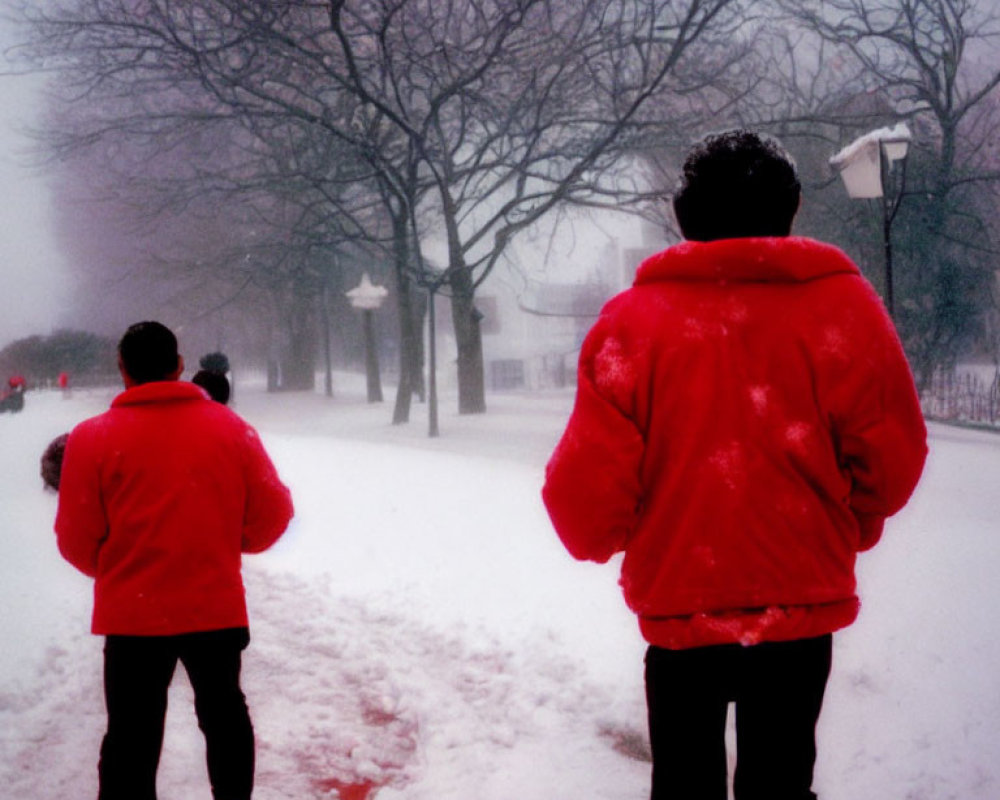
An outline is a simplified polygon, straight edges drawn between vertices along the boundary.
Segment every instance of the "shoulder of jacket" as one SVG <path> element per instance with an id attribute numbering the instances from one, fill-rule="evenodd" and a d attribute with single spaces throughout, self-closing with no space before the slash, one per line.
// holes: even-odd
<path id="1" fill-rule="evenodd" d="M 115 416 L 113 409 L 109 409 L 99 414 L 84 420 L 76 424 L 70 431 L 70 439 L 77 440 L 88 438 L 107 430 L 109 426 L 113 425 L 113 421 Z"/>

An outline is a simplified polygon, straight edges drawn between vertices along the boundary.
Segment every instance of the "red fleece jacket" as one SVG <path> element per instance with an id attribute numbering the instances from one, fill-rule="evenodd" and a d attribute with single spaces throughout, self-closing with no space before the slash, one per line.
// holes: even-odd
<path id="1" fill-rule="evenodd" d="M 248 625 L 241 573 L 241 552 L 259 552 L 274 544 L 294 514 L 290 493 L 280 480 L 254 429 L 229 409 L 208 399 L 204 391 L 190 383 L 175 381 L 144 384 L 124 391 L 113 400 L 110 410 L 77 426 L 70 435 L 65 452 L 55 527 L 62 556 L 84 573 L 95 578 L 94 634 L 169 635 Z"/>
<path id="2" fill-rule="evenodd" d="M 854 572 L 856 553 L 876 544 L 885 518 L 902 508 L 917 483 L 926 455 L 926 431 L 910 371 L 891 322 L 876 294 L 841 250 L 815 241 L 791 237 L 684 242 L 648 259 L 640 267 L 633 287 L 609 301 L 585 341 L 580 355 L 577 398 L 568 426 L 548 465 L 543 497 L 557 532 L 574 557 L 602 562 L 624 550 L 621 585 L 648 642 L 675 649 L 721 643 L 795 639 L 828 633 L 853 622 L 858 610 Z"/>

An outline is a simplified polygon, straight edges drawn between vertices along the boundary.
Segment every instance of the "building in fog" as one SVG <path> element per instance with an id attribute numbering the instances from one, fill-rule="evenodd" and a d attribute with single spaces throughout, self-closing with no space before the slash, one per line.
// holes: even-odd
<path id="1" fill-rule="evenodd" d="M 602 306 L 610 297 L 631 285 L 636 267 L 645 258 L 668 245 L 662 232 L 651 224 L 629 218 L 615 229 L 616 236 L 606 236 L 595 246 L 582 245 L 585 255 L 532 274 L 522 262 L 531 259 L 531 251 L 519 250 L 515 264 L 498 266 L 477 292 L 476 305 L 481 314 L 486 386 L 489 392 L 548 389 L 574 385 L 576 366 L 583 338 L 595 321 Z M 438 335 L 442 385 L 454 385 L 457 379 L 454 361 L 456 350 L 449 321 L 450 309 L 446 298 L 438 298 Z"/>

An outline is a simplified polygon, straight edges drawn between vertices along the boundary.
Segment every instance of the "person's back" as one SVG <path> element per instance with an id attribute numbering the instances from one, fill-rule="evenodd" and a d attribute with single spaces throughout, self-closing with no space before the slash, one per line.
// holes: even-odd
<path id="1" fill-rule="evenodd" d="M 803 800 L 811 797 L 815 726 L 830 665 L 831 633 L 853 622 L 858 611 L 854 573 L 856 554 L 878 541 L 884 519 L 902 508 L 917 482 L 926 453 L 924 425 L 913 382 L 890 318 L 854 264 L 835 247 L 789 235 L 801 192 L 791 160 L 775 142 L 744 130 L 709 136 L 690 153 L 673 207 L 687 240 L 648 259 L 638 269 L 634 286 L 608 302 L 581 349 L 576 402 L 568 426 L 547 467 L 543 497 L 559 536 L 575 558 L 603 561 L 623 551 L 621 588 L 647 642 L 647 693 L 654 760 L 652 797 L 726 798 L 724 726 L 728 702 L 737 705 L 736 799 Z"/>
<path id="2" fill-rule="evenodd" d="M 66 451 L 60 495 L 59 540 L 67 559 L 97 579 L 93 632 L 157 636 L 247 624 L 240 573 L 240 553 L 266 549 L 287 523 L 287 489 L 262 470 L 260 455 L 263 451 L 255 431 L 228 408 L 210 400 L 193 384 L 164 380 L 130 388 L 115 399 L 110 410 L 79 425 L 71 435 Z M 102 513 L 93 517 L 82 510 L 86 500 L 73 504 L 93 481 L 101 487 Z M 273 492 L 262 493 L 273 481 Z M 99 533 L 106 524 L 106 539 Z"/>
<path id="3" fill-rule="evenodd" d="M 580 502 L 551 504 L 555 520 L 573 531 L 629 525 L 623 579 L 626 597 L 645 630 L 659 642 L 679 647 L 823 633 L 851 622 L 857 614 L 853 569 L 856 550 L 875 543 L 856 520 L 868 510 L 862 494 L 871 480 L 881 503 L 902 504 L 920 464 L 904 456 L 890 470 L 881 462 L 864 476 L 853 476 L 842 465 L 886 430 L 882 417 L 886 402 L 911 416 L 889 422 L 909 431 L 921 425 L 906 366 L 874 293 L 850 262 L 835 248 L 788 236 L 781 240 L 742 238 L 672 248 L 640 265 L 634 288 L 609 303 L 581 356 L 581 374 L 595 383 L 633 430 L 604 429 L 607 465 L 629 459 L 628 438 L 643 452 L 635 489 L 643 498 L 632 519 L 612 521 L 620 506 Z M 579 491 L 594 463 L 582 462 L 561 471 L 557 451 L 548 490 L 554 498 L 562 481 Z M 600 439 L 600 426 L 589 425 L 588 435 Z M 718 281 L 719 264 L 726 264 L 726 282 Z M 885 393 L 903 392 L 901 404 Z M 843 501 L 855 491 L 854 509 Z"/>

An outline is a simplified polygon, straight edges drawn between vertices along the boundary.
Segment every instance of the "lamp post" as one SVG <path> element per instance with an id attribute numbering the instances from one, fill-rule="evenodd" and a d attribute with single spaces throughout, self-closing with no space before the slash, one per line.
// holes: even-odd
<path id="1" fill-rule="evenodd" d="M 436 272 L 426 269 L 421 284 L 426 290 L 428 295 L 428 437 L 439 437 L 439 419 L 437 385 L 437 348 L 436 325 L 436 298 L 438 293 L 446 283 L 447 272 Z"/>
<path id="2" fill-rule="evenodd" d="M 366 357 L 367 395 L 368 402 L 379 402 L 383 401 L 374 331 L 373 312 L 379 308 L 389 292 L 385 287 L 372 284 L 367 273 L 364 273 L 358 286 L 345 293 L 353 307 L 362 311 L 365 341 Z"/>
<path id="3" fill-rule="evenodd" d="M 437 365 L 436 328 L 436 296 L 439 284 L 432 281 L 428 287 L 428 343 L 429 357 L 428 400 L 428 437 L 439 437 L 439 418 L 437 388 Z"/>
<path id="4" fill-rule="evenodd" d="M 881 198 L 885 271 L 884 298 L 889 315 L 894 318 L 894 304 L 892 258 L 891 227 L 899 208 L 905 185 L 905 168 L 909 145 L 912 138 L 908 127 L 902 123 L 890 128 L 882 128 L 861 136 L 831 158 L 829 163 L 840 174 L 850 198 L 867 199 Z"/>

